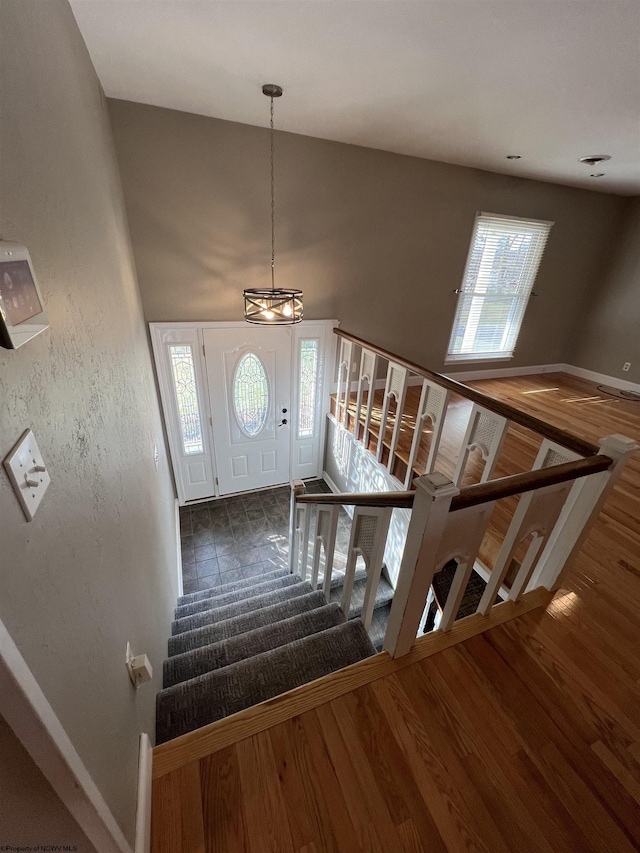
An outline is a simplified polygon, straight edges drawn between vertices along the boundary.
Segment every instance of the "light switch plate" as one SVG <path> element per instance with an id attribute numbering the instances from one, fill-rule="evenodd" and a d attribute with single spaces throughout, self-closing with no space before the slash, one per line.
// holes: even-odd
<path id="1" fill-rule="evenodd" d="M 28 428 L 4 460 L 4 465 L 23 510 L 28 521 L 32 520 L 42 500 L 50 482 L 50 477 L 32 431 Z"/>

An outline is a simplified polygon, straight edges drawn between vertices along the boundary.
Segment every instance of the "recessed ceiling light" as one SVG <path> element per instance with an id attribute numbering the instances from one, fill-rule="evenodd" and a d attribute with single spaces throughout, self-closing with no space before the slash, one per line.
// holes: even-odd
<path id="1" fill-rule="evenodd" d="M 605 176 L 605 173 L 599 172 L 597 173 L 591 173 L 591 177 L 597 178 Z"/>
<path id="2" fill-rule="evenodd" d="M 521 155 L 517 155 L 513 154 L 511 155 L 506 155 L 506 159 L 515 160 L 521 159 Z"/>
<path id="3" fill-rule="evenodd" d="M 579 162 L 583 163 L 590 166 L 595 166 L 600 163 L 607 161 L 611 159 L 610 155 L 587 155 L 587 156 L 579 158 Z"/>

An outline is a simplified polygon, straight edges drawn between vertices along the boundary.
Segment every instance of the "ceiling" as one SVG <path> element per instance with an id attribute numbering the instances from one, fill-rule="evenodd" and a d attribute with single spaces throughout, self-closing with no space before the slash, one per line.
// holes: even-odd
<path id="1" fill-rule="evenodd" d="M 71 0 L 71 5 L 107 96 L 262 126 L 268 125 L 269 106 L 260 85 L 272 81 L 284 87 L 284 97 L 276 103 L 276 127 L 286 131 L 505 173 L 626 195 L 640 194 L 640 1 L 631 0 L 306 0 Z M 608 153 L 612 160 L 597 169 L 578 163 L 579 156 Z M 589 177 L 593 171 L 606 172 L 604 178 Z M 520 160 L 506 160 L 507 154 L 520 154 Z"/>

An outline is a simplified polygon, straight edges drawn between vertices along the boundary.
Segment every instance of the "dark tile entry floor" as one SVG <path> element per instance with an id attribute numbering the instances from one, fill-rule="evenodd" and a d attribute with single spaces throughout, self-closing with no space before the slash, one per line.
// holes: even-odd
<path id="1" fill-rule="evenodd" d="M 184 594 L 259 575 L 288 565 L 288 537 L 290 490 L 289 485 L 261 491 L 255 491 L 180 508 L 181 538 Z M 305 482 L 307 493 L 330 492 L 329 488 L 323 480 Z"/>

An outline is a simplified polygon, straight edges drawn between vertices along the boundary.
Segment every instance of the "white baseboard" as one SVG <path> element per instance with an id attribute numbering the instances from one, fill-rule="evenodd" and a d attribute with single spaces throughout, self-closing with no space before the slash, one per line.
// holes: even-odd
<path id="1" fill-rule="evenodd" d="M 134 853 L 150 853 L 151 837 L 152 772 L 152 758 L 153 752 L 150 740 L 146 733 L 141 733 L 140 738 L 138 776 L 138 787 L 136 820 L 135 843 Z"/>
<path id="2" fill-rule="evenodd" d="M 456 381 L 462 382 L 540 374 L 563 372 L 601 384 L 609 385 L 619 389 L 633 391 L 640 394 L 640 384 L 617 377 L 610 376 L 566 363 L 550 363 L 544 364 L 515 367 L 499 367 L 473 370 L 447 371 L 444 375 Z M 407 382 L 408 386 L 421 385 L 423 380 L 420 376 L 411 376 Z M 384 390 L 386 382 L 385 378 L 378 378 L 374 384 L 375 390 Z M 356 393 L 358 388 L 358 382 L 351 379 L 350 386 L 351 393 Z M 334 385 L 333 394 L 338 389 Z"/>
<path id="3" fill-rule="evenodd" d="M 553 372 L 561 372 L 568 366 L 564 364 L 547 364 L 545 365 L 540 365 L 516 367 L 506 367 L 454 372 L 450 372 L 443 374 L 450 378 L 462 382 L 486 379 L 502 378 L 526 375 L 541 374 Z"/>
<path id="4" fill-rule="evenodd" d="M 561 366 L 563 371 L 575 376 L 589 380 L 599 384 L 609 385 L 622 390 L 626 390 L 640 393 L 640 384 L 619 378 L 596 372 L 575 366 L 566 364 Z"/>
<path id="5" fill-rule="evenodd" d="M 67 734 L 3 623 L 0 620 L 0 714 L 6 721 L 92 844 L 101 853 L 132 853 L 130 846 Z"/>
<path id="6" fill-rule="evenodd" d="M 640 394 L 640 384 L 564 363 L 517 367 L 455 372 L 444 374 L 449 378 L 462 382 L 486 379 L 502 378 L 526 375 L 553 373 L 564 373 L 588 380 L 598 384 L 605 384 L 619 389 L 633 391 Z"/>
<path id="7" fill-rule="evenodd" d="M 322 478 L 327 484 L 333 493 L 336 494 L 341 493 L 341 490 L 337 486 L 330 476 L 327 472 L 323 470 L 322 474 Z"/>
<path id="8" fill-rule="evenodd" d="M 178 594 L 179 597 L 183 595 L 183 575 L 180 522 L 180 508 L 179 501 L 176 497 L 175 502 L 175 514 L 176 532 L 177 554 L 176 558 L 177 570 Z"/>

